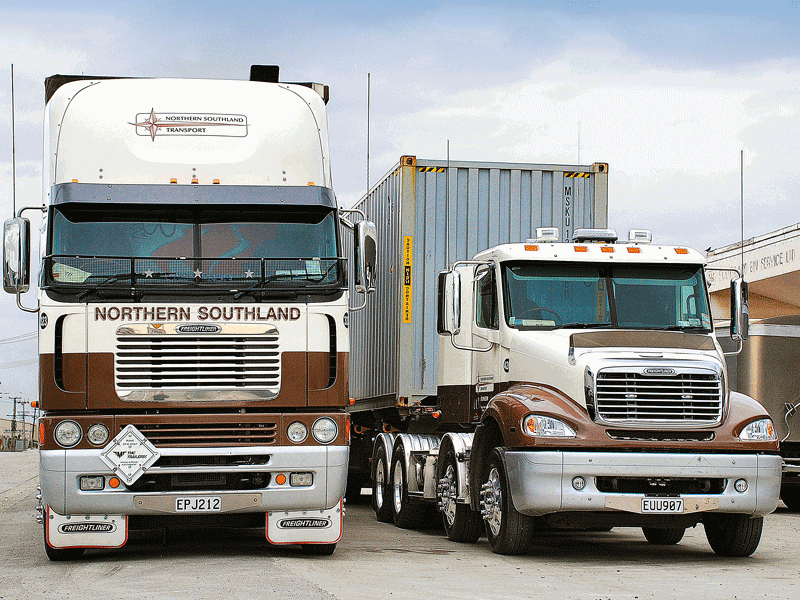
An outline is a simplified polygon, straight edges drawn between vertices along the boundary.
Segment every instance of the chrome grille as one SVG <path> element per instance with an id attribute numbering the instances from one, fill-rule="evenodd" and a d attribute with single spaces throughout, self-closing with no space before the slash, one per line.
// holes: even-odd
<path id="1" fill-rule="evenodd" d="M 120 390 L 194 389 L 239 390 L 243 389 L 266 390 L 277 393 L 281 382 L 279 337 L 275 330 L 265 335 L 192 335 L 160 334 L 118 335 L 115 362 L 116 387 Z"/>
<path id="2" fill-rule="evenodd" d="M 714 373 L 685 373 L 666 376 L 650 376 L 634 372 L 601 371 L 597 376 L 596 385 L 595 404 L 599 420 L 615 423 L 628 421 L 641 422 L 680 422 L 688 424 L 712 424 L 720 421 L 722 414 L 722 387 L 720 378 Z"/>
<path id="3" fill-rule="evenodd" d="M 198 447 L 202 448 L 224 446 L 254 446 L 273 445 L 278 442 L 278 423 L 274 416 L 257 420 L 245 419 L 239 415 L 226 417 L 206 416 L 201 419 L 182 418 L 177 415 L 170 415 L 167 422 L 147 420 L 143 416 L 120 419 L 119 426 L 120 432 L 127 424 L 132 424 L 154 445 L 159 448 L 172 447 Z M 172 458 L 170 465 L 174 467 L 182 466 L 177 458 Z M 196 461 L 186 465 L 196 467 L 202 466 Z M 220 459 L 214 457 L 215 465 Z"/>

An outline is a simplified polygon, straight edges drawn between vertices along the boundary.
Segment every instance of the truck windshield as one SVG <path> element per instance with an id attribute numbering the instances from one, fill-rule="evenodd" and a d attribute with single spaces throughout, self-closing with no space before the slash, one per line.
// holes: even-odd
<path id="1" fill-rule="evenodd" d="M 338 254 L 335 213 L 330 209 L 315 209 L 275 211 L 226 207 L 209 207 L 187 210 L 178 207 L 128 206 L 118 207 L 90 205 L 62 205 L 54 208 L 51 218 L 46 275 L 48 287 L 75 286 L 112 288 L 116 285 L 129 288 L 133 285 L 223 284 L 227 287 L 239 280 L 247 287 L 271 283 L 278 287 L 291 287 L 300 281 L 316 283 L 338 281 L 340 268 Z"/>
<path id="2" fill-rule="evenodd" d="M 711 322 L 702 268 L 698 266 L 628 265 L 558 265 L 524 262 L 512 262 L 503 264 L 505 317 L 508 325 L 520 329 L 537 329 L 607 327 L 634 329 L 669 329 L 711 332 Z"/>

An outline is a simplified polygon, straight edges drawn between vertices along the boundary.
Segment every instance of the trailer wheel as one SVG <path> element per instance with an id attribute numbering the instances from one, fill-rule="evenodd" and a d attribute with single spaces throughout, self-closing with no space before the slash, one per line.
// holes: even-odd
<path id="1" fill-rule="evenodd" d="M 424 520 L 425 512 L 420 506 L 412 504 L 408 494 L 407 476 L 403 452 L 399 447 L 394 453 L 391 465 L 391 507 L 394 524 L 399 528 L 408 529 L 418 528 Z"/>
<path id="2" fill-rule="evenodd" d="M 763 517 L 752 518 L 745 514 L 708 514 L 703 522 L 707 539 L 713 551 L 720 556 L 742 557 L 749 556 L 754 553 L 759 544 L 763 526 Z"/>
<path id="3" fill-rule="evenodd" d="M 685 528 L 659 528 L 643 527 L 642 530 L 645 537 L 649 543 L 656 545 L 673 545 L 679 543 L 682 539 L 685 533 Z"/>
<path id="4" fill-rule="evenodd" d="M 337 546 L 337 543 L 323 543 L 321 544 L 301 544 L 302 551 L 305 555 L 314 556 L 331 556 L 334 552 Z"/>
<path id="5" fill-rule="evenodd" d="M 800 487 L 795 486 L 793 487 L 782 487 L 780 495 L 781 499 L 790 511 L 800 511 Z"/>
<path id="6" fill-rule="evenodd" d="M 373 453 L 373 459 L 374 469 L 372 487 L 372 507 L 379 522 L 392 523 L 392 515 L 390 501 L 389 484 L 389 474 L 387 454 L 387 450 L 383 444 L 377 444 Z"/>
<path id="7" fill-rule="evenodd" d="M 451 447 L 444 456 L 442 466 L 445 473 L 438 483 L 437 491 L 444 528 L 448 538 L 452 541 L 466 543 L 474 543 L 479 539 L 482 532 L 483 526 L 481 515 L 470 508 L 469 504 L 463 504 L 457 503 L 458 489 L 459 484 L 458 477 L 457 463 L 454 451 Z"/>
<path id="8" fill-rule="evenodd" d="M 494 448 L 489 458 L 487 475 L 481 490 L 481 497 L 482 515 L 485 522 L 485 530 L 493 552 L 498 554 L 513 555 L 524 553 L 529 547 L 532 539 L 534 528 L 534 522 L 533 518 L 518 512 L 513 505 L 504 461 L 502 455 L 502 449 Z"/>
<path id="9" fill-rule="evenodd" d="M 71 561 L 79 558 L 84 554 L 85 550 L 84 548 L 54 548 L 49 545 L 47 541 L 47 533 L 46 531 L 47 525 L 46 522 L 43 526 L 44 546 L 46 554 L 49 560 L 54 562 Z"/>

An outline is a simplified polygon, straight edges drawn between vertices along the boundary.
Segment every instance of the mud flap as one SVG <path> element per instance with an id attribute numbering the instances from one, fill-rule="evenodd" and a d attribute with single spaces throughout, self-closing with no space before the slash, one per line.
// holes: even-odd
<path id="1" fill-rule="evenodd" d="M 271 544 L 322 544 L 337 543 L 341 538 L 343 527 L 343 502 L 341 501 L 331 509 L 326 510 L 284 511 L 267 512 L 266 537 Z"/>
<path id="2" fill-rule="evenodd" d="M 54 548 L 115 548 L 122 547 L 127 541 L 128 534 L 127 519 L 126 515 L 60 515 L 47 506 L 45 526 L 47 544 Z"/>

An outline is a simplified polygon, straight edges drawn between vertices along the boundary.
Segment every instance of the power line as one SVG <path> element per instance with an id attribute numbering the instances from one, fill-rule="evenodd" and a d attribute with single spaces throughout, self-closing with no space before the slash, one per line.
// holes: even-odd
<path id="1" fill-rule="evenodd" d="M 0 369 L 8 369 L 17 368 L 30 365 L 36 364 L 38 361 L 38 357 L 32 359 L 15 361 L 4 363 L 0 363 Z"/>
<path id="2" fill-rule="evenodd" d="M 4 344 L 15 343 L 25 341 L 36 340 L 39 334 L 35 331 L 8 338 L 0 339 L 0 345 Z"/>

